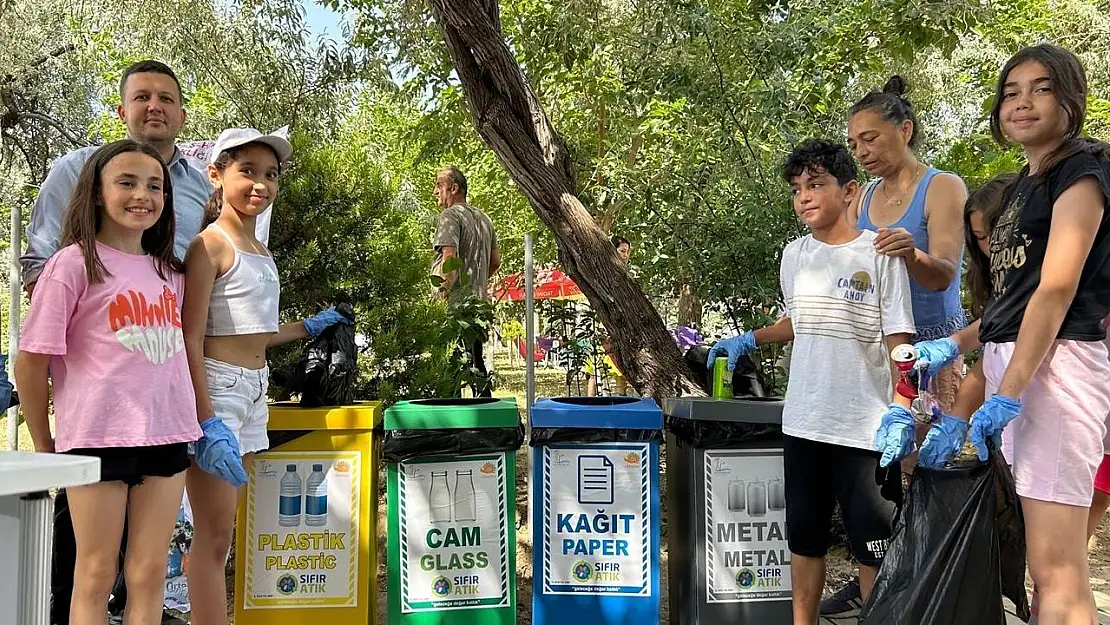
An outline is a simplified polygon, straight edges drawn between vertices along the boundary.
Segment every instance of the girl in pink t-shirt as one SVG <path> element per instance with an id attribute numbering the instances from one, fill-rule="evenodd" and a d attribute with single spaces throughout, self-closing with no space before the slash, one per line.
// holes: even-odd
<path id="1" fill-rule="evenodd" d="M 67 490 L 77 549 L 70 615 L 73 623 L 103 623 L 116 570 L 125 519 L 128 525 L 128 550 L 124 570 L 129 595 L 124 621 L 140 625 L 160 623 L 167 555 L 189 463 L 186 446 L 200 437 L 181 324 L 184 278 L 181 263 L 174 258 L 174 216 L 169 173 L 156 150 L 126 139 L 99 148 L 81 170 L 63 226 L 61 249 L 48 261 L 34 291 L 15 366 L 23 410 L 36 451 L 89 455 L 100 458 L 101 482 Z M 48 418 L 50 367 L 56 428 L 52 437 Z"/>

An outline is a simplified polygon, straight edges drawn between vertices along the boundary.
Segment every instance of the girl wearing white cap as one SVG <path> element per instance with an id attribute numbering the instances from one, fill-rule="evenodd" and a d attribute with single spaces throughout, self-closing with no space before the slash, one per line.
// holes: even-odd
<path id="1" fill-rule="evenodd" d="M 332 308 L 300 322 L 278 324 L 279 278 L 272 254 L 255 236 L 257 218 L 270 209 L 278 190 L 282 164 L 293 154 L 284 129 L 268 134 L 249 128 L 224 130 L 213 148 L 207 171 L 215 190 L 204 210 L 207 226 L 192 243 L 186 257 L 186 285 L 183 309 L 183 325 L 191 378 L 195 389 L 198 419 L 205 434 L 206 446 L 196 445 L 193 464 L 187 472 L 187 490 L 194 514 L 194 537 L 186 569 L 193 611 L 192 622 L 197 625 L 227 625 L 224 567 L 232 539 L 240 488 L 245 484 L 254 453 L 267 448 L 268 388 L 267 347 L 319 335 L 328 325 L 352 322 Z"/>

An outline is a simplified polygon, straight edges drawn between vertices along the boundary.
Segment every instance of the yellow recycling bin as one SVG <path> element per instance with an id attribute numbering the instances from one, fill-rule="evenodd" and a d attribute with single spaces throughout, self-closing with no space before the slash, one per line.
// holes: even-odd
<path id="1" fill-rule="evenodd" d="M 379 442 L 373 430 L 382 418 L 381 402 L 362 402 L 344 407 L 303 408 L 291 403 L 271 405 L 269 416 L 270 449 L 256 455 L 238 514 L 235 555 L 235 624 L 244 625 L 367 625 L 376 618 L 377 537 L 376 532 Z"/>

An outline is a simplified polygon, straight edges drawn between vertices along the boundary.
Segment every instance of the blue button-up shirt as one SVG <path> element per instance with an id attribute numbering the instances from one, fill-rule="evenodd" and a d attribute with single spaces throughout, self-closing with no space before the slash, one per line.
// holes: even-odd
<path id="1" fill-rule="evenodd" d="M 27 250 L 20 259 L 24 286 L 33 284 L 38 278 L 46 261 L 59 247 L 62 225 L 80 170 L 99 146 L 91 146 L 74 150 L 55 161 L 38 194 L 27 231 Z M 183 260 L 190 243 L 200 231 L 203 223 L 203 208 L 214 190 L 200 164 L 192 166 L 180 149 L 176 149 L 168 168 L 171 176 L 175 219 L 175 255 Z M 266 244 L 268 238 L 270 210 L 259 217 L 257 225 L 259 240 Z"/>

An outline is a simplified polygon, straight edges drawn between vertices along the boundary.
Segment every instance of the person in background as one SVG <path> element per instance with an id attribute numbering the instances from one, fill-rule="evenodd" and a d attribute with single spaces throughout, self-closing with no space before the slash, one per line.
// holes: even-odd
<path id="1" fill-rule="evenodd" d="M 611 242 L 616 250 L 618 256 L 624 265 L 628 266 L 630 262 L 631 249 L 631 245 L 628 239 L 618 235 L 611 237 Z"/>
<path id="2" fill-rule="evenodd" d="M 501 261 L 497 237 L 491 220 L 483 211 L 467 203 L 468 185 L 465 175 L 455 166 L 448 166 L 437 172 L 434 193 L 441 211 L 438 218 L 433 243 L 435 257 L 432 274 L 443 278 L 436 291 L 437 295 L 450 303 L 457 301 L 464 293 L 483 299 L 488 299 L 488 284 L 500 267 Z M 464 347 L 470 352 L 474 364 L 483 375 L 487 374 L 483 344 L 480 340 Z M 444 266 L 452 257 L 461 260 L 461 269 L 445 271 Z M 490 397 L 493 391 L 487 384 L 474 390 L 475 396 Z M 460 275 L 466 275 L 466 281 L 460 280 Z"/>
<path id="3" fill-rule="evenodd" d="M 963 231 L 962 213 L 967 194 L 963 181 L 953 173 L 940 171 L 921 162 L 915 153 L 923 134 L 913 105 L 906 95 L 909 87 L 900 76 L 892 76 L 882 89 L 870 92 L 850 109 L 849 144 L 861 166 L 877 179 L 865 187 L 849 215 L 859 229 L 878 232 L 875 244 L 880 253 L 905 259 L 909 273 L 916 330 L 914 336 L 917 341 L 946 337 L 966 326 L 967 322 L 960 295 Z M 833 618 L 858 616 L 862 603 L 857 578 L 821 603 L 821 616 Z M 951 410 L 962 373 L 962 358 L 935 376 L 932 389 L 944 410 Z M 903 464 L 903 470 L 911 474 L 917 458 L 911 455 Z M 916 433 L 918 443 L 923 439 L 927 429 L 920 427 Z"/>
<path id="4" fill-rule="evenodd" d="M 773 325 L 719 342 L 709 351 L 706 367 L 711 368 L 716 357 L 727 354 L 731 371 L 738 358 L 765 343 L 795 343 L 782 418 L 787 535 L 790 549 L 794 625 L 814 625 L 818 620 L 833 509 L 840 504 L 852 552 L 860 564 L 862 594 L 868 597 L 891 536 L 895 501 L 901 495 L 901 475 L 889 459 L 912 440 L 913 418 L 905 406 L 894 404 L 895 378 L 889 356 L 891 348 L 908 341 L 914 330 L 909 280 L 903 258 L 883 254 L 874 246 L 880 235 L 852 227 L 847 212 L 859 192 L 855 163 L 842 144 L 812 139 L 796 147 L 783 164 L 782 175 L 792 188 L 794 211 L 811 232 L 787 245 L 782 256 L 780 276 L 786 315 Z"/>
<path id="5" fill-rule="evenodd" d="M 599 394 L 599 376 L 612 376 L 614 380 L 614 391 L 617 396 L 625 396 L 628 392 L 629 385 L 619 366 L 616 354 L 606 344 L 602 348 L 605 354 L 601 358 L 602 367 L 595 366 L 597 358 L 596 352 L 586 361 L 585 372 L 588 376 L 587 387 L 587 396 L 594 397 Z M 631 251 L 631 245 L 628 239 L 615 234 L 610 240 L 616 251 L 618 258 L 625 267 L 629 266 Z"/>

